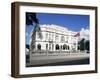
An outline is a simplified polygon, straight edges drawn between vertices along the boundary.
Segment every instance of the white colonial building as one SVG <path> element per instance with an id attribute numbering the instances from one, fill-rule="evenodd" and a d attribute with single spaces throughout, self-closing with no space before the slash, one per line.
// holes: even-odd
<path id="1" fill-rule="evenodd" d="M 80 50 L 79 52 L 77 48 L 78 46 L 78 37 L 76 37 L 74 36 L 78 33 L 77 32 L 71 31 L 66 28 L 65 27 L 51 24 L 52 25 L 40 25 L 42 38 L 41 39 L 36 31 L 35 36 L 34 33 L 34 28 L 33 31 L 31 33 L 30 44 L 29 53 L 30 59 L 29 57 L 30 61 L 28 65 L 27 63 L 27 66 L 34 65 L 39 65 L 53 63 L 67 61 L 78 60 L 82 59 L 89 58 L 89 54 L 85 53 L 81 53 L 80 55 Z"/>
<path id="2" fill-rule="evenodd" d="M 51 24 L 52 25 L 40 25 L 42 38 L 39 38 L 39 36 L 37 32 L 36 31 L 36 35 L 33 35 L 33 33 L 34 29 L 31 34 L 30 45 L 30 50 L 31 52 L 38 51 L 65 51 L 69 52 L 67 51 L 77 50 L 77 42 L 78 42 L 76 37 L 73 36 L 78 32 L 71 31 L 66 28 L 65 27 Z"/>

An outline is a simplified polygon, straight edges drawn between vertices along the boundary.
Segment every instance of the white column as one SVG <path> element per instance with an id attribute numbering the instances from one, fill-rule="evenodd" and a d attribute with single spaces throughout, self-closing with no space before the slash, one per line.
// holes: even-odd
<path id="1" fill-rule="evenodd" d="M 54 45 L 54 52 L 55 50 L 55 43 L 53 43 Z"/>
<path id="2" fill-rule="evenodd" d="M 69 51 L 73 50 L 72 49 L 72 44 L 70 42 L 69 47 Z"/>

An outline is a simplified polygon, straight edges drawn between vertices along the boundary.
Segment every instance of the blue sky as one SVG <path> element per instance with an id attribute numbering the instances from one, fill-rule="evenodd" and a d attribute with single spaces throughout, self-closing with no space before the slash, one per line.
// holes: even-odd
<path id="1" fill-rule="evenodd" d="M 89 25 L 90 27 L 89 22 L 89 17 L 91 16 L 87 15 L 77 15 L 73 14 L 75 15 L 71 14 L 56 14 L 42 13 L 38 13 L 36 14 L 38 19 L 39 19 L 40 24 L 52 24 L 59 25 L 65 27 L 66 27 L 70 30 L 73 31 L 77 31 L 77 32 L 81 30 L 82 28 L 86 29 L 87 27 L 89 30 Z M 27 26 L 26 24 L 26 44 L 29 44 L 29 39 L 30 37 L 29 36 L 31 31 L 34 27 L 35 26 L 29 25 Z"/>

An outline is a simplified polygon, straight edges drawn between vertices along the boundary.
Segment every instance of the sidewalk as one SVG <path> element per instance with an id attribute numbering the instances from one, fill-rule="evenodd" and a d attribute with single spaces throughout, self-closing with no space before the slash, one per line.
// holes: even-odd
<path id="1" fill-rule="evenodd" d="M 75 54 L 71 53 L 69 54 L 63 54 L 57 55 L 59 54 L 45 55 L 36 55 L 31 57 L 34 59 L 31 59 L 30 63 L 25 64 L 28 66 L 42 65 L 47 64 L 48 65 L 49 64 L 63 62 L 67 62 L 64 64 L 66 64 L 71 61 L 81 60 L 80 61 L 82 60 L 89 59 L 89 54 L 83 53 L 85 54 L 81 53 L 83 54 L 79 53 L 73 53 Z M 89 62 L 88 61 L 88 63 L 89 63 Z"/>

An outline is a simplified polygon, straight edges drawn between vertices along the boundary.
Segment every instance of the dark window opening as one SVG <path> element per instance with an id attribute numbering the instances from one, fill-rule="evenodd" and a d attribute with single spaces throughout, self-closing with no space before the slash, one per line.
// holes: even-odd
<path id="1" fill-rule="evenodd" d="M 46 44 L 46 50 L 48 50 L 48 44 Z"/>
<path id="2" fill-rule="evenodd" d="M 39 43 L 37 46 L 37 50 L 41 50 L 41 45 Z"/>
<path id="3" fill-rule="evenodd" d="M 56 48 L 56 50 L 59 50 L 59 45 L 57 43 Z"/>
<path id="4" fill-rule="evenodd" d="M 63 46 L 63 50 L 67 50 L 67 45 L 65 43 Z"/>

